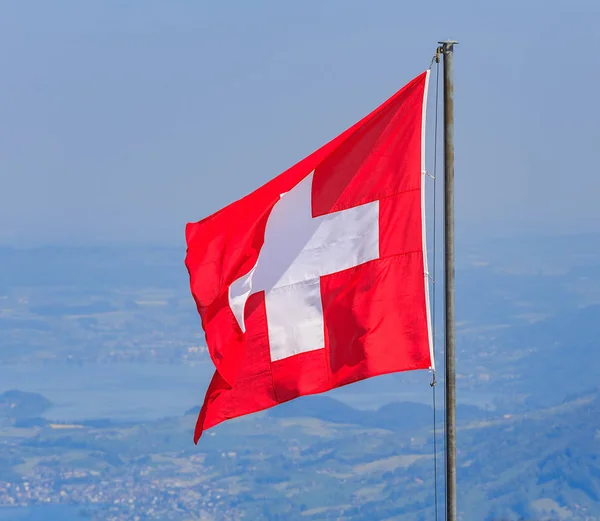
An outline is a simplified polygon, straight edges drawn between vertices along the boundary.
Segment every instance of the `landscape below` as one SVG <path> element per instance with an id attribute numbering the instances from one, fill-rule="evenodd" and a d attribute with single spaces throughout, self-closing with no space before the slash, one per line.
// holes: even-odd
<path id="1" fill-rule="evenodd" d="M 0 520 L 56 520 L 215 519 L 431 520 L 435 514 L 432 393 L 427 372 L 405 373 L 372 379 L 322 396 L 306 397 L 258 414 L 231 421 L 208 431 L 196 447 L 192 442 L 193 426 L 211 369 L 194 305 L 191 299 L 180 249 L 106 247 L 102 248 L 43 248 L 31 250 L 0 248 L 0 430 Z M 600 518 L 600 399 L 595 368 L 600 366 L 600 239 L 595 236 L 496 240 L 462 245 L 457 271 L 458 411 L 458 502 L 463 520 L 538 519 L 588 520 Z M 437 385 L 438 508 L 443 510 L 443 379 Z M 437 340 L 442 328 L 438 306 Z"/>
<path id="2" fill-rule="evenodd" d="M 72 507 L 71 518 L 96 517 L 109 520 L 160 519 L 334 519 L 432 519 L 434 501 L 431 407 L 410 403 L 393 403 L 366 414 L 325 396 L 303 398 L 261 414 L 234 420 L 206 433 L 196 448 L 190 438 L 197 408 L 182 416 L 141 423 L 92 420 L 68 424 L 25 415 L 24 411 L 37 412 L 47 402 L 39 395 L 11 391 L 1 396 L 3 450 L 0 459 L 0 506 L 44 511 L 48 520 L 48 506 Z M 530 518 L 593 519 L 600 517 L 600 432 L 598 428 L 600 394 L 586 393 L 553 407 L 525 414 L 485 416 L 480 410 L 469 406 L 459 411 L 459 503 L 466 506 L 465 519 L 526 519 Z M 56 519 L 66 519 L 64 510 L 57 510 Z M 441 473 L 443 457 L 440 450 L 438 464 Z"/>

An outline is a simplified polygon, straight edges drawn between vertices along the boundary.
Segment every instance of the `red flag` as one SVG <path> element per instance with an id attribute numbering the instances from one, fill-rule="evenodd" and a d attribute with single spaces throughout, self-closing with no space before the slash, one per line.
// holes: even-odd
<path id="1" fill-rule="evenodd" d="M 202 320 L 209 352 L 216 368 L 197 422 L 194 440 L 198 441 L 203 431 L 225 420 L 266 409 L 302 395 L 318 393 L 384 373 L 432 368 L 424 226 L 423 177 L 423 131 L 428 72 L 423 73 L 355 125 L 259 189 L 201 221 L 186 225 L 187 261 L 192 293 Z"/>

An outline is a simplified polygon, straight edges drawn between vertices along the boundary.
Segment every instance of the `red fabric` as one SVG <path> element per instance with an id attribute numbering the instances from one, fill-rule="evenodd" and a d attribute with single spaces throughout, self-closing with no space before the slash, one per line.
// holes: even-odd
<path id="1" fill-rule="evenodd" d="M 426 305 L 421 211 L 422 115 L 427 73 L 422 73 L 378 108 L 346 131 L 259 189 L 201 221 L 187 225 L 186 237 L 188 248 L 186 260 L 192 292 L 200 314 L 208 348 L 216 369 L 197 422 L 194 439 L 196 443 L 203 431 L 228 419 L 263 410 L 302 395 L 317 393 L 380 374 L 416 369 L 426 369 L 431 366 Z M 321 294 L 325 325 L 325 348 L 270 362 L 264 293 L 251 294 L 245 309 L 246 334 L 242 332 L 228 304 L 228 289 L 232 282 L 247 273 L 255 264 L 263 242 L 267 219 L 280 194 L 288 191 L 314 170 L 312 190 L 312 213 L 317 216 L 379 200 L 380 258 L 341 272 L 321 277 Z"/>

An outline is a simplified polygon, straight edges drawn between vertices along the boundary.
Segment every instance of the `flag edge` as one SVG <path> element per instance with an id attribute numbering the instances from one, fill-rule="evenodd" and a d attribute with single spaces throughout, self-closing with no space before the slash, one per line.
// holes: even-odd
<path id="1" fill-rule="evenodd" d="M 421 212 L 422 234 L 422 245 L 424 276 L 426 317 L 427 327 L 427 334 L 430 356 L 430 370 L 435 372 L 435 362 L 434 355 L 431 318 L 430 289 L 429 280 L 430 276 L 428 263 L 427 246 L 426 219 L 426 203 L 425 188 L 426 172 L 425 168 L 426 138 L 426 118 L 428 94 L 430 73 L 430 68 L 426 72 L 423 96 L 421 127 Z"/>

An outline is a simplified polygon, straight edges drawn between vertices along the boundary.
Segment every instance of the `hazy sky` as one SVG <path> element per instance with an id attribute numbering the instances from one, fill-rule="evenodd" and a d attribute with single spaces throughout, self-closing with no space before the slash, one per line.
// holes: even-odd
<path id="1" fill-rule="evenodd" d="M 355 122 L 428 66 L 438 39 L 459 39 L 455 60 L 456 100 L 456 205 L 459 233 L 562 232 L 600 230 L 600 177 L 598 167 L 600 59 L 598 49 L 600 2 L 536 0 L 428 2 L 408 1 L 159 1 L 6 1 L 0 4 L 0 243 L 21 244 L 111 241 L 182 242 L 185 222 L 199 219 L 262 184 Z"/>

